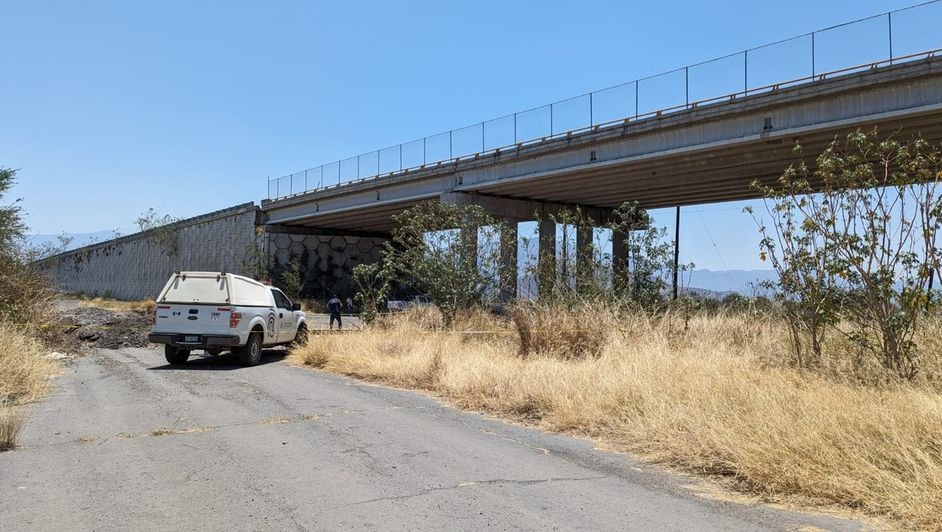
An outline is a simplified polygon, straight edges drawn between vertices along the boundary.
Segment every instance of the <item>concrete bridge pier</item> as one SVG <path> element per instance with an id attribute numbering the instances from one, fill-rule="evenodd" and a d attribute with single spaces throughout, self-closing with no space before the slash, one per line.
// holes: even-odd
<path id="1" fill-rule="evenodd" d="M 587 227 L 583 226 L 576 228 L 576 278 L 577 288 L 580 292 L 587 286 L 591 286 L 591 280 L 594 273 L 594 267 L 595 263 L 593 255 L 595 251 L 594 240 L 594 227 Z"/>
<path id="2" fill-rule="evenodd" d="M 466 250 L 474 250 L 474 256 L 473 261 L 476 266 L 478 265 L 479 235 L 478 237 L 479 228 L 475 226 L 465 226 L 460 231 L 461 247 Z"/>
<path id="3" fill-rule="evenodd" d="M 556 230 L 556 223 L 551 220 L 541 220 L 538 222 L 537 281 L 538 296 L 542 297 L 551 293 L 555 288 L 557 272 L 557 264 L 556 255 L 557 251 Z"/>
<path id="4" fill-rule="evenodd" d="M 511 218 L 503 221 L 501 228 L 501 254 L 500 275 L 501 301 L 509 301 L 515 299 L 518 295 L 518 263 L 517 258 L 519 245 L 518 238 L 518 220 Z"/>
<path id="5" fill-rule="evenodd" d="M 613 209 L 530 201 L 470 193 L 451 192 L 442 194 L 439 199 L 443 203 L 458 205 L 474 204 L 480 206 L 487 212 L 505 223 L 503 230 L 511 231 L 512 236 L 501 256 L 501 273 L 502 299 L 506 300 L 518 296 L 517 282 L 518 274 L 517 254 L 518 254 L 517 224 L 522 221 L 538 221 L 539 226 L 538 251 L 538 290 L 545 295 L 552 290 L 557 278 L 556 259 L 556 224 L 552 220 L 564 212 L 578 208 L 596 226 L 604 226 L 611 220 Z M 577 254 L 576 267 L 580 277 L 588 276 L 593 264 L 593 228 L 584 228 L 577 231 Z"/>
<path id="6" fill-rule="evenodd" d="M 627 234 L 619 231 L 612 231 L 612 250 L 611 259 L 612 277 L 611 282 L 614 289 L 619 289 L 619 283 L 623 283 L 627 275 Z"/>

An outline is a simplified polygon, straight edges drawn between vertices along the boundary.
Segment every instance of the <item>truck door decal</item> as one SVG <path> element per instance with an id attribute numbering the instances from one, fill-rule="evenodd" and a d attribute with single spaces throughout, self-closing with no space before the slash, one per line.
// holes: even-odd
<path id="1" fill-rule="evenodd" d="M 274 311 L 270 311 L 268 318 L 268 334 L 270 337 L 274 337 L 276 332 L 275 327 L 275 315 Z"/>

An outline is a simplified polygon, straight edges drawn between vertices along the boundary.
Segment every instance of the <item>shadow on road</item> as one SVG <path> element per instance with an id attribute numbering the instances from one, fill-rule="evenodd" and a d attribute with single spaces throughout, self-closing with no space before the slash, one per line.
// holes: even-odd
<path id="1" fill-rule="evenodd" d="M 192 371 L 196 370 L 227 371 L 243 369 L 247 367 L 240 364 L 236 356 L 231 353 L 227 353 L 215 356 L 206 354 L 200 353 L 192 354 L 186 363 L 182 365 L 173 365 L 167 364 L 159 366 L 148 368 L 148 370 L 161 370 Z M 284 359 L 287 355 L 287 350 L 281 349 L 267 349 L 262 351 L 262 356 L 259 365 L 263 365 L 278 362 Z"/>

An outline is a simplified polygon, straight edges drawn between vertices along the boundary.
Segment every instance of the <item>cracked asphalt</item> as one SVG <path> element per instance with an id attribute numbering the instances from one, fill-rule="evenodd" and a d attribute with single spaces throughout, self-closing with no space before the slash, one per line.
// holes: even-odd
<path id="1" fill-rule="evenodd" d="M 243 369 L 229 356 L 192 359 L 185 368 L 169 368 L 157 349 L 103 350 L 79 359 L 56 380 L 56 392 L 33 407 L 18 450 L 0 453 L 0 530 L 308 530 L 365 529 L 372 530 L 589 529 L 596 530 L 823 529 L 858 530 L 862 524 L 830 516 L 792 512 L 760 504 L 742 504 L 697 495 L 696 480 L 665 472 L 622 455 L 595 450 L 590 442 L 492 420 L 479 414 L 456 411 L 420 394 L 381 387 L 283 364 L 281 351 L 267 351 L 260 366 Z"/>

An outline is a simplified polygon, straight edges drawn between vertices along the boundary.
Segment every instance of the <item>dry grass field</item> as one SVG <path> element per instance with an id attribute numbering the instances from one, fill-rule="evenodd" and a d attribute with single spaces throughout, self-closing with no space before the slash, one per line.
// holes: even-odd
<path id="1" fill-rule="evenodd" d="M 942 341 L 938 321 L 926 324 L 921 340 L 923 372 L 913 383 L 903 383 L 887 378 L 877 363 L 870 363 L 847 342 L 832 336 L 828 348 L 829 356 L 817 371 L 795 370 L 787 364 L 789 353 L 785 328 L 775 321 L 740 316 L 694 317 L 687 324 L 682 317 L 617 316 L 605 311 L 522 310 L 507 321 L 477 314 L 456 321 L 462 330 L 445 330 L 434 313 L 424 312 L 388 317 L 364 331 L 349 334 L 317 335 L 291 355 L 292 361 L 323 370 L 435 393 L 460 407 L 484 410 L 507 418 L 534 423 L 547 430 L 565 432 L 594 439 L 607 448 L 638 454 L 653 461 L 720 480 L 727 486 L 766 500 L 803 505 L 841 507 L 890 520 L 906 527 L 942 529 Z"/>
<path id="2" fill-rule="evenodd" d="M 22 327 L 0 322 L 0 451 L 15 447 L 16 438 L 25 420 L 23 412 L 18 409 L 19 405 L 38 400 L 47 392 L 49 385 L 48 378 L 57 372 L 57 364 L 44 356 L 45 351 L 40 341 L 27 334 Z"/>

